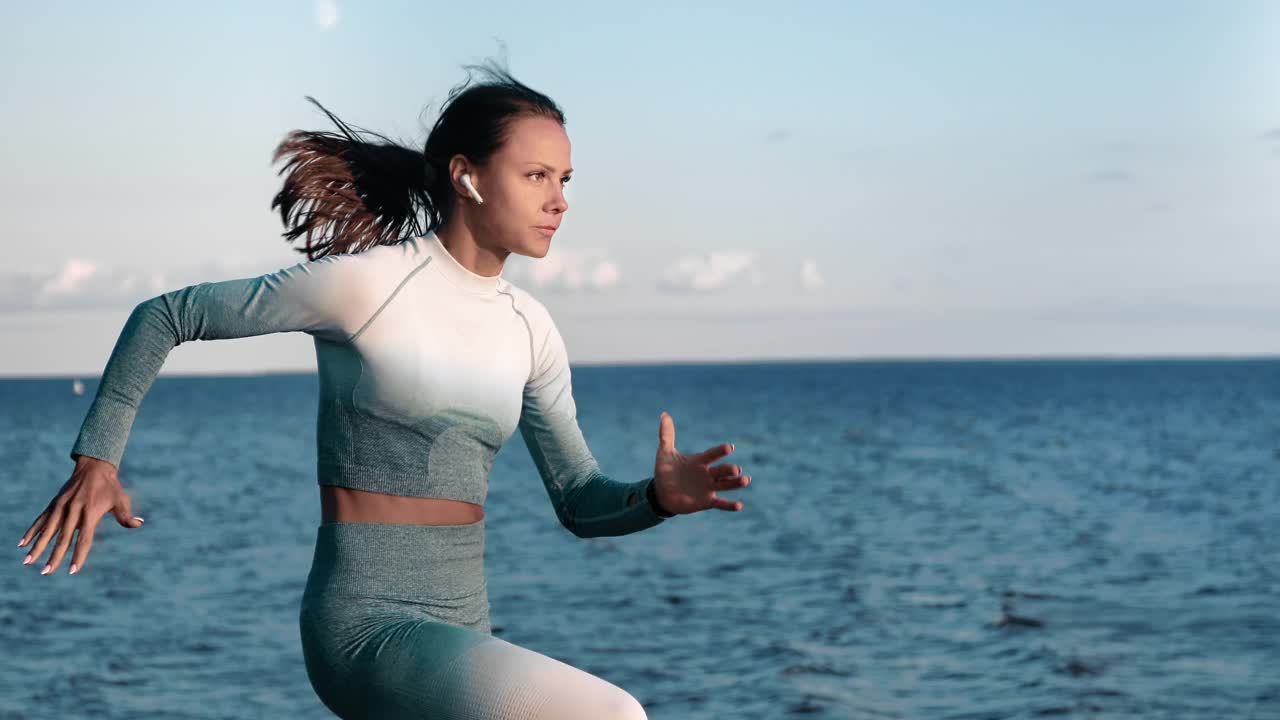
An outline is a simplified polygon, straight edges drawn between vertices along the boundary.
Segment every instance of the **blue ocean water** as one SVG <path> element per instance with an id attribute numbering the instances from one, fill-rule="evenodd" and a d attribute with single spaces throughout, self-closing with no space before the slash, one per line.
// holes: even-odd
<path id="1" fill-rule="evenodd" d="M 746 504 L 742 512 L 706 511 L 625 537 L 579 540 L 559 526 L 519 433 L 497 455 L 486 508 L 488 582 L 495 634 L 601 676 L 635 694 L 655 720 L 727 718 L 1280 718 L 1280 360 L 1161 361 L 867 362 L 574 367 L 580 424 L 605 473 L 629 480 L 651 475 L 661 411 L 674 415 L 679 450 L 690 453 L 727 441 L 754 482 L 728 494 Z M 82 573 L 41 576 L 15 542 L 70 475 L 69 450 L 97 386 L 94 378 L 75 396 L 69 378 L 0 380 L 0 525 L 15 548 L 0 593 L 0 718 L 330 718 L 311 690 L 302 661 L 296 618 L 320 513 L 314 477 L 316 375 L 159 378 L 134 425 L 121 476 L 144 528 L 128 531 L 106 515 Z"/>

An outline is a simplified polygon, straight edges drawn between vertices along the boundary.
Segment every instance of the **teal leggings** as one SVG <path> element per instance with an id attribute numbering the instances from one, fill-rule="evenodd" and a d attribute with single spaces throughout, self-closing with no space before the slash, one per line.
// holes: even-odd
<path id="1" fill-rule="evenodd" d="M 623 689 L 599 677 L 491 635 L 484 565 L 484 519 L 467 525 L 426 525 L 336 522 L 319 525 L 314 558 L 301 603 L 300 632 L 309 681 L 323 703 L 341 718 L 408 718 L 422 720 L 646 720 L 642 705 Z"/>

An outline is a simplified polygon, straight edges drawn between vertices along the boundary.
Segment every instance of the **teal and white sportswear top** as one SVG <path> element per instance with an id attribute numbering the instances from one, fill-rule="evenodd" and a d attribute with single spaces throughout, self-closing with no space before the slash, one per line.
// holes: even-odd
<path id="1" fill-rule="evenodd" d="M 565 344 L 547 308 L 530 294 L 498 276 L 481 276 L 460 265 L 433 232 L 358 252 L 325 256 L 257 277 L 191 285 L 142 302 L 132 311 L 115 345 L 70 456 L 92 456 L 119 466 L 136 412 L 170 351 L 181 342 L 245 337 L 298 330 L 313 336 L 319 376 L 317 432 L 319 484 L 401 495 L 459 500 L 484 505 L 494 455 L 519 428 L 562 525 L 579 537 L 623 535 L 652 527 L 666 519 L 655 512 L 644 491 L 652 478 L 625 482 L 603 475 L 578 426 Z"/>

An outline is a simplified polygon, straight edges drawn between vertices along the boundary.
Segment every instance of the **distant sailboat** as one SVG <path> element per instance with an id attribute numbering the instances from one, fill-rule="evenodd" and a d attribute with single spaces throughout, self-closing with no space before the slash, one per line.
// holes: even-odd
<path id="1" fill-rule="evenodd" d="M 85 387 L 82 381 L 78 379 L 73 380 L 72 388 L 74 395 L 83 395 L 85 391 Z"/>

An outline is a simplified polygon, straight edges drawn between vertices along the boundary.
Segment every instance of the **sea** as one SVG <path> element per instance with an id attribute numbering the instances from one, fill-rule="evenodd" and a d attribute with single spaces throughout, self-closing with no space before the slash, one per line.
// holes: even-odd
<path id="1" fill-rule="evenodd" d="M 494 634 L 597 675 L 631 692 L 654 720 L 825 718 L 1011 719 L 1016 718 L 1280 718 L 1280 359 L 1100 359 L 930 360 L 574 365 L 573 386 L 580 426 L 604 474 L 629 481 L 652 475 L 662 411 L 672 414 L 678 451 L 692 454 L 726 442 L 752 483 L 721 495 L 743 503 L 741 512 L 706 509 L 627 536 L 580 539 L 561 527 L 518 431 L 494 460 L 486 506 L 486 572 Z M 82 572 L 39 575 L 44 559 L 25 567 L 17 541 L 70 477 L 70 449 L 98 386 L 97 377 L 0 378 L 0 527 L 12 545 L 9 570 L 0 575 L 0 718 L 332 718 L 310 687 L 301 653 L 297 616 L 321 514 L 315 478 L 317 375 L 160 376 L 149 391 L 133 426 L 119 476 L 145 526 L 129 530 L 104 516 Z"/>

